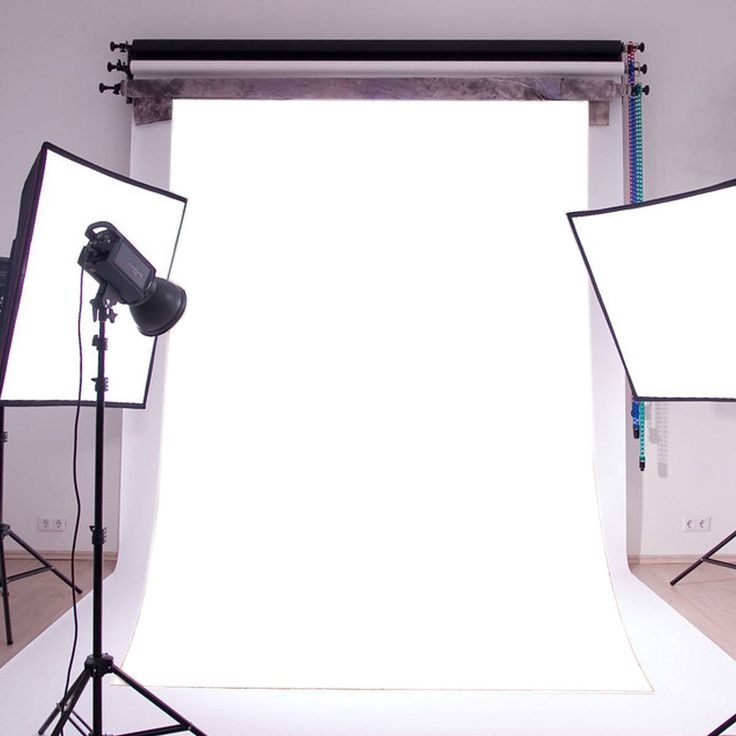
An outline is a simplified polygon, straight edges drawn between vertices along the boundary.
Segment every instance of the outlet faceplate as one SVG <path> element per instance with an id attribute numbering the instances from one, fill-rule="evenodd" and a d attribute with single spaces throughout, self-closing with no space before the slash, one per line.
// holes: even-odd
<path id="1" fill-rule="evenodd" d="M 59 517 L 37 517 L 37 527 L 38 531 L 52 531 L 61 532 L 66 530 L 67 523 L 66 519 Z"/>
<path id="2" fill-rule="evenodd" d="M 682 518 L 682 530 L 685 532 L 711 532 L 711 517 L 703 515 L 690 515 Z"/>

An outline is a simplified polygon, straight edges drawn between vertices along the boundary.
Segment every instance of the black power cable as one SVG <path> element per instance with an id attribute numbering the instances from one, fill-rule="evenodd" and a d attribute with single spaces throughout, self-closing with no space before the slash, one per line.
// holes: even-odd
<path id="1" fill-rule="evenodd" d="M 67 703 L 72 670 L 76 653 L 79 635 L 76 583 L 76 562 L 75 557 L 81 518 L 81 502 L 78 479 L 78 468 L 79 425 L 80 421 L 83 378 L 83 356 L 82 333 L 81 327 L 83 304 L 84 268 L 80 268 L 79 302 L 77 324 L 78 358 L 78 387 L 73 436 L 72 473 L 76 504 L 76 513 L 71 553 L 71 567 L 73 623 L 74 627 L 73 640 L 65 683 L 63 703 Z"/>

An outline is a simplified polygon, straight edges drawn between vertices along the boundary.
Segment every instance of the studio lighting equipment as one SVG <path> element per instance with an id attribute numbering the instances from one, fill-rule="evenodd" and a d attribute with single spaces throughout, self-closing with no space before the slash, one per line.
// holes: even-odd
<path id="1" fill-rule="evenodd" d="M 22 189 L 18 226 L 7 267 L 0 322 L 0 436 L 4 440 L 4 407 L 11 406 L 95 405 L 96 410 L 95 445 L 93 551 L 93 649 L 81 672 L 41 727 L 40 735 L 53 725 L 51 736 L 60 736 L 67 725 L 88 736 L 102 736 L 102 677 L 112 673 L 173 720 L 173 724 L 134 733 L 152 736 L 189 731 L 200 736 L 206 735 L 117 667 L 102 647 L 103 548 L 107 534 L 103 521 L 103 450 L 106 406 L 145 408 L 156 342 L 155 338 L 173 327 L 186 309 L 186 294 L 181 288 L 156 274 L 170 271 L 186 205 L 185 198 L 98 167 L 49 143 L 43 144 Z M 14 580 L 49 569 L 69 586 L 73 584 L 2 522 L 2 452 L 0 452 L 0 575 L 7 636 L 10 641 L 10 611 L 6 586 Z M 10 539 L 43 564 L 38 570 L 6 577 L 3 540 Z M 90 725 L 74 710 L 88 682 L 92 683 L 92 721 Z M 85 300 L 92 303 L 97 330 L 80 322 L 81 307 Z M 97 375 L 94 381 L 81 381 L 80 365 L 91 365 L 92 351 L 96 351 Z M 116 321 L 116 349 L 108 352 L 106 323 Z M 131 307 L 117 315 L 111 310 L 117 302 Z M 108 384 L 105 356 L 115 380 Z M 82 233 L 87 235 L 87 244 L 79 251 Z M 48 355 L 54 355 L 53 369 L 49 369 Z"/>
<path id="2" fill-rule="evenodd" d="M 621 207 L 570 213 L 568 217 L 636 401 L 736 401 L 736 341 L 730 339 L 733 316 L 736 312 L 736 291 L 733 287 L 733 275 L 736 271 L 736 249 L 733 242 L 733 213 L 736 209 L 736 179 L 708 188 Z"/>
<path id="3" fill-rule="evenodd" d="M 155 346 L 145 335 L 157 335 L 175 322 L 186 303 L 179 288 L 156 278 L 154 266 L 166 274 L 170 268 L 187 200 L 99 167 L 49 143 L 43 143 L 22 188 L 17 230 L 9 258 L 0 263 L 2 298 L 0 313 L 0 582 L 6 643 L 13 643 L 9 584 L 48 570 L 70 588 L 72 581 L 23 539 L 3 518 L 5 431 L 5 406 L 77 405 L 79 389 L 77 331 L 77 311 L 72 295 L 79 294 L 80 276 L 75 261 L 79 251 L 81 229 L 101 214 L 121 225 L 127 236 L 144 246 L 149 258 L 139 261 L 152 271 L 145 283 L 138 280 L 134 271 L 136 249 L 120 235 L 115 257 L 128 260 L 127 280 L 140 285 L 138 292 L 123 288 L 124 281 L 113 278 L 114 264 L 125 266 L 125 261 L 113 259 L 108 276 L 103 268 L 102 277 L 116 284 L 129 301 L 136 301 L 136 316 L 123 314 L 118 321 L 118 349 L 109 357 L 116 379 L 107 394 L 107 406 L 145 408 Z M 5 546 L 12 541 L 40 564 L 37 568 L 12 575 L 6 575 Z M 82 350 L 84 363 L 93 359 L 90 329 L 82 325 L 84 336 Z M 95 400 L 94 387 L 86 380 L 82 386 L 81 404 L 92 406 Z M 99 231 L 114 247 L 117 230 Z M 93 283 L 84 284 L 84 298 L 91 300 Z M 54 369 L 49 371 L 47 355 L 54 354 Z M 90 257 L 97 251 L 90 243 Z"/>
<path id="4" fill-rule="evenodd" d="M 166 272 L 170 266 L 187 200 L 108 171 L 48 143 L 44 143 L 31 167 L 22 189 L 17 229 L 9 258 L 2 261 L 2 308 L 0 312 L 0 581 L 6 644 L 13 642 L 9 585 L 40 573 L 50 572 L 70 588 L 74 583 L 18 534 L 3 517 L 5 445 L 9 438 L 5 430 L 5 407 L 76 405 L 78 397 L 78 349 L 76 343 L 77 311 L 70 295 L 79 293 L 79 271 L 71 257 L 79 252 L 80 228 L 102 214 L 124 225 L 127 234 L 145 247 L 151 261 Z M 155 344 L 139 333 L 133 320 L 124 314 L 119 322 L 120 348 L 110 359 L 116 374 L 122 376 L 107 395 L 108 405 L 137 408 L 145 407 Z M 12 575 L 6 575 L 5 554 L 7 543 L 17 545 L 38 563 L 38 567 Z M 94 404 L 94 389 L 90 382 L 83 382 L 82 404 Z M 84 340 L 84 358 L 92 359 L 90 340 Z M 48 354 L 54 355 L 54 369 L 49 371 Z M 149 326 L 160 324 L 160 317 L 155 316 Z M 85 296 L 90 299 L 90 287 L 86 287 Z"/>
<path id="5" fill-rule="evenodd" d="M 568 218 L 630 385 L 634 401 L 690 401 L 731 402 L 736 400 L 736 342 L 732 338 L 736 301 L 733 279 L 736 268 L 736 249 L 733 237 L 733 214 L 736 209 L 736 179 L 715 186 L 621 207 L 568 213 Z M 711 556 L 736 537 L 736 530 L 672 581 L 673 585 L 704 562 L 736 568 Z M 736 723 L 735 714 L 707 736 L 717 736 Z"/>
<path id="6" fill-rule="evenodd" d="M 155 267 L 109 222 L 96 222 L 89 226 L 85 234 L 89 241 L 81 253 L 77 263 L 104 288 L 105 296 L 114 302 L 119 302 L 130 307 L 131 314 L 140 332 L 147 336 L 157 336 L 163 334 L 173 327 L 183 313 L 186 306 L 186 293 L 178 286 L 156 275 Z"/>
<path id="7" fill-rule="evenodd" d="M 77 297 L 80 279 L 78 260 L 84 229 L 99 221 L 114 223 L 115 231 L 96 228 L 101 236 L 109 239 L 113 262 L 106 265 L 112 270 L 126 266 L 114 258 L 132 258 L 135 254 L 121 242 L 113 254 L 117 231 L 145 257 L 141 262 L 155 268 L 156 275 L 168 278 L 187 201 L 169 192 L 111 172 L 46 142 L 33 163 L 22 191 L 17 231 L 10 256 L 5 303 L 0 319 L 0 403 L 5 406 L 76 406 L 78 396 Z M 122 310 L 116 323 L 116 349 L 108 357 L 109 370 L 116 377 L 106 396 L 107 405 L 124 408 L 145 408 L 156 343 L 141 332 L 130 310 Z M 165 327 L 161 320 L 176 313 L 176 307 L 163 309 L 157 283 L 154 292 L 146 291 L 150 307 L 144 302 L 139 307 L 151 322 L 142 322 L 143 330 Z M 124 286 L 125 277 L 110 277 L 112 290 L 117 286 L 128 300 L 141 301 L 143 294 L 133 288 L 138 278 L 131 270 L 126 272 L 132 291 Z M 93 327 L 85 323 L 83 328 L 83 357 L 86 365 L 96 360 L 91 342 Z M 94 386 L 87 380 L 83 383 L 82 404 L 88 406 L 95 405 Z M 97 284 L 91 279 L 84 279 L 83 298 L 87 304 L 94 297 Z M 47 355 L 54 355 L 54 371 L 49 371 Z M 104 265 L 102 279 L 108 276 Z"/>
<path id="8" fill-rule="evenodd" d="M 199 736 L 207 735 L 117 666 L 112 656 L 103 651 L 103 549 L 106 539 L 103 517 L 103 505 L 105 398 L 108 380 L 105 374 L 105 356 L 108 346 L 106 323 L 115 321 L 116 315 L 112 307 L 119 302 L 142 310 L 142 324 L 135 320 L 144 334 L 159 335 L 171 329 L 183 314 L 186 302 L 184 289 L 155 276 L 155 268 L 110 222 L 95 222 L 84 231 L 89 241 L 78 258 L 78 264 L 98 282 L 100 288 L 92 302 L 94 319 L 98 324 L 98 332 L 93 341 L 98 357 L 95 382 L 96 398 L 95 486 L 94 523 L 92 530 L 93 558 L 93 652 L 87 658 L 83 669 L 39 730 L 41 735 L 55 722 L 51 736 L 61 736 L 66 725 L 73 725 L 82 733 L 91 736 L 103 736 L 103 677 L 112 673 L 173 720 L 176 724 L 134 732 L 154 736 L 188 731 Z M 91 726 L 80 717 L 75 710 L 79 699 L 90 681 L 93 689 Z"/>

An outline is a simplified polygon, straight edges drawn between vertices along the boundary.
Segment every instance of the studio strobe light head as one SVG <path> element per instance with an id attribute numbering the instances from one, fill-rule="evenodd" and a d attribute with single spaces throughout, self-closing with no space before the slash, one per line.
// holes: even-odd
<path id="1" fill-rule="evenodd" d="M 182 288 L 171 282 L 156 276 L 155 268 L 114 225 L 104 220 L 90 225 L 85 232 L 89 242 L 81 251 L 78 262 L 100 285 L 105 297 L 113 302 L 119 302 L 130 306 L 130 312 L 140 332 L 147 336 L 155 336 L 163 334 L 173 327 L 183 314 L 186 306 L 186 294 Z"/>

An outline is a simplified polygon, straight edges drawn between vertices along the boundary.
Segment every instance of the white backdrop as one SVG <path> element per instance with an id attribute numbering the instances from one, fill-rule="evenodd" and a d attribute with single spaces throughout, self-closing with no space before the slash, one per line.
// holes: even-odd
<path id="1" fill-rule="evenodd" d="M 563 214 L 586 203 L 587 183 L 587 107 L 586 103 L 413 102 L 177 102 L 172 149 L 172 187 L 190 196 L 190 212 L 173 276 L 189 290 L 189 311 L 170 339 L 163 436 L 160 508 L 146 598 L 126 666 L 145 681 L 160 684 L 247 687 L 575 690 L 649 690 L 620 622 L 602 548 L 592 467 L 591 393 L 586 276 Z M 216 546 L 193 546 L 185 530 L 197 527 L 214 536 Z M 569 435 L 566 416 L 572 405 L 589 423 Z M 191 577 L 208 580 L 207 595 L 190 596 Z"/>

